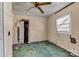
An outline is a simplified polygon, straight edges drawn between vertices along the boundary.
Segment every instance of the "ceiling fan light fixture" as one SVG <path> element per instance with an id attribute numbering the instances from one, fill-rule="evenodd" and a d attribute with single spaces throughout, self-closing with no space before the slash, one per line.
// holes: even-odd
<path id="1" fill-rule="evenodd" d="M 40 6 L 49 5 L 52 3 L 50 2 L 40 2 L 42 3 L 38 2 L 30 2 L 43 14 L 44 14 L 44 10 L 43 12 L 42 8 L 40 8 Z M 28 10 L 32 9 L 33 8 L 29 8 Z"/>

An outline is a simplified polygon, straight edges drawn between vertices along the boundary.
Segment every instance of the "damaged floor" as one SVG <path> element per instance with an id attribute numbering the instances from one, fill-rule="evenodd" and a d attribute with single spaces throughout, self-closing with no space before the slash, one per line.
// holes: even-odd
<path id="1" fill-rule="evenodd" d="M 39 42 L 28 44 L 20 44 L 20 48 L 17 49 L 13 48 L 13 56 L 16 57 L 72 57 L 69 52 L 57 46 L 50 43 L 50 42 L 44 41 L 46 42 Z"/>

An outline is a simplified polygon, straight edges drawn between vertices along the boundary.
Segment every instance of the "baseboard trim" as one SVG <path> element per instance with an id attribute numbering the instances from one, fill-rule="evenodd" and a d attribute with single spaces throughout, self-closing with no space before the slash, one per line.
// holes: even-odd
<path id="1" fill-rule="evenodd" d="M 44 42 L 48 42 L 48 40 L 45 40 L 41 41 L 37 41 L 28 43 L 28 44 L 35 43 Z"/>

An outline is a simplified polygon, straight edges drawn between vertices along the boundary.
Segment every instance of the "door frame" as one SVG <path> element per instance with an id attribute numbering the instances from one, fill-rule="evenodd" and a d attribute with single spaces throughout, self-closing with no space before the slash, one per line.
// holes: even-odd
<path id="1" fill-rule="evenodd" d="M 22 19 L 18 21 L 20 22 L 25 21 L 23 22 L 28 22 L 29 25 L 29 21 L 28 19 Z M 30 31 L 29 26 L 28 24 L 28 44 L 29 42 L 29 37 Z"/>
<path id="2" fill-rule="evenodd" d="M 0 40 L 2 41 L 1 44 L 1 49 L 0 50 L 2 50 L 1 56 L 0 57 L 4 57 L 5 56 L 4 53 L 5 55 L 4 51 L 4 47 L 5 49 L 4 44 L 4 3 L 2 2 L 0 2 L 0 6 L 1 8 L 0 13 L 1 11 L 0 16 L 0 18 L 1 22 L 0 20 L 1 24 L 1 30 L 0 28 L 1 31 L 0 32 L 3 32 L 1 33 L 2 35 Z"/>

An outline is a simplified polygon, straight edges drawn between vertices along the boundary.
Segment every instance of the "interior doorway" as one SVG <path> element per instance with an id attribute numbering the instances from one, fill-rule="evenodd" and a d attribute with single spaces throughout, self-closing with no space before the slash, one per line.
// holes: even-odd
<path id="1" fill-rule="evenodd" d="M 29 21 L 24 21 L 24 43 L 28 43 L 28 34 L 29 30 L 28 32 L 29 28 Z"/>

